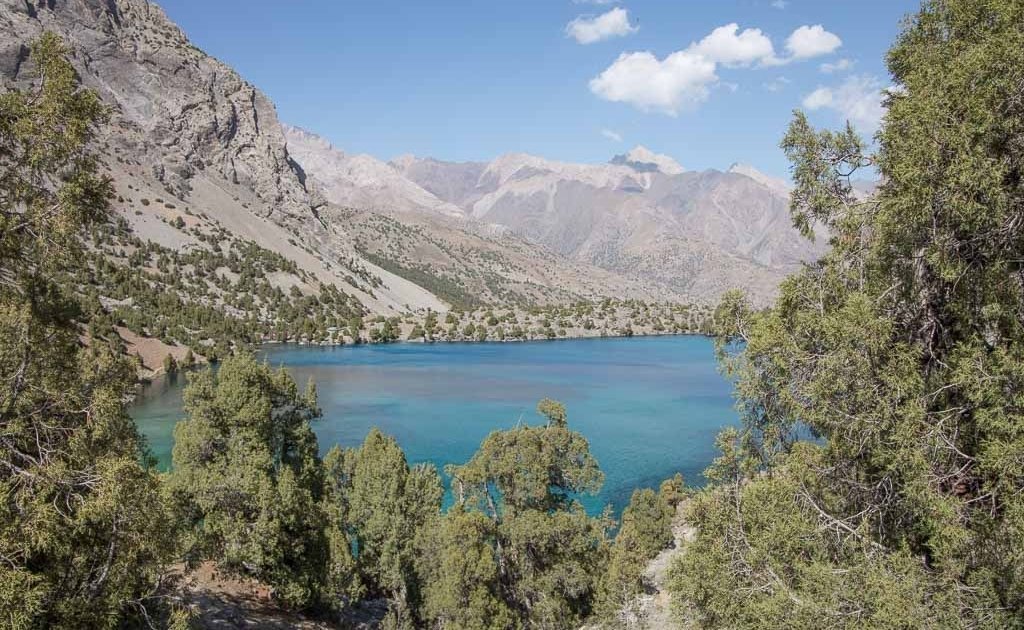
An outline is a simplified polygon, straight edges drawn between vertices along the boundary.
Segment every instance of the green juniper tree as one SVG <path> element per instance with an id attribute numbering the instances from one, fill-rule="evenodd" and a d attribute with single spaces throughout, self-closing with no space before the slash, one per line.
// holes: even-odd
<path id="1" fill-rule="evenodd" d="M 414 564 L 414 542 L 418 531 L 440 514 L 443 489 L 436 467 L 428 465 L 409 466 L 403 452 L 394 439 L 374 429 L 369 434 L 360 448 L 348 449 L 333 448 L 325 459 L 330 513 L 335 515 L 332 536 L 337 536 L 337 551 L 331 563 L 338 575 L 349 575 L 348 582 L 338 582 L 342 594 L 356 592 L 389 599 L 392 611 L 404 619 L 410 618 L 418 604 L 419 590 Z"/>
<path id="2" fill-rule="evenodd" d="M 124 408 L 135 379 L 134 364 L 97 341 L 90 349 L 80 346 L 82 313 L 77 303 L 54 283 L 54 276 L 79 255 L 78 239 L 81 228 L 105 220 L 112 186 L 88 148 L 107 112 L 95 93 L 81 89 L 59 39 L 49 33 L 33 44 L 28 62 L 37 77 L 25 90 L 11 89 L 0 95 L 0 381 L 0 622 L 8 628 L 116 627 L 158 620 L 159 611 L 153 600 L 176 543 L 160 500 L 158 476 L 146 466 L 136 429 Z"/>
<path id="3" fill-rule="evenodd" d="M 436 626 L 486 628 L 511 627 L 571 627 L 592 614 L 607 556 L 610 519 L 607 513 L 598 519 L 587 515 L 575 496 L 598 491 L 604 479 L 584 437 L 568 428 L 563 405 L 546 399 L 538 410 L 550 420 L 545 426 L 521 426 L 489 435 L 469 463 L 451 469 L 456 505 L 418 540 L 423 588 L 423 621 Z"/>
<path id="4" fill-rule="evenodd" d="M 435 519 L 422 529 L 416 541 L 416 568 L 423 586 L 423 600 L 420 610 L 421 617 L 431 623 L 432 627 L 505 630 L 522 626 L 520 619 L 503 597 L 499 560 L 495 552 L 497 542 L 494 524 L 484 513 L 467 509 L 457 504 L 446 515 Z"/>
<path id="5" fill-rule="evenodd" d="M 808 234 L 816 222 L 828 228 L 834 249 L 823 260 L 785 281 L 775 307 L 755 314 L 736 296 L 730 296 L 716 314 L 726 368 L 736 377 L 744 430 L 723 437 L 724 454 L 712 469 L 716 487 L 697 496 L 688 512 L 699 532 L 676 568 L 674 586 L 681 616 L 703 627 L 1024 627 L 1024 320 L 1024 4 L 1018 0 L 931 0 L 908 23 L 887 57 L 895 88 L 886 95 L 888 110 L 873 155 L 850 127 L 840 132 L 815 131 L 798 112 L 782 144 L 793 164 L 795 223 Z M 850 177 L 865 166 L 875 166 L 882 179 L 877 193 L 867 200 L 854 195 Z M 820 439 L 797 442 L 801 425 Z"/>
<path id="6" fill-rule="evenodd" d="M 320 416 L 313 387 L 301 394 L 289 373 L 261 364 L 249 355 L 242 354 L 225 359 L 216 373 L 212 369 L 190 374 L 185 393 L 185 409 L 188 417 L 176 426 L 172 473 L 168 481 L 169 495 L 186 528 L 185 547 L 189 562 L 212 560 L 229 573 L 254 577 L 272 586 L 275 599 L 288 606 L 302 609 L 321 603 L 330 558 L 326 532 L 327 516 L 322 508 L 324 472 L 311 422 Z"/>

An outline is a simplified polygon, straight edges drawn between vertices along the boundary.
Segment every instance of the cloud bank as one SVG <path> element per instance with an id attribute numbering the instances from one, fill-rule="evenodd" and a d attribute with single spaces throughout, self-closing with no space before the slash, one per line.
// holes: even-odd
<path id="1" fill-rule="evenodd" d="M 731 23 L 717 28 L 699 41 L 662 59 L 649 52 L 624 52 L 607 68 L 589 82 L 590 90 L 599 97 L 608 101 L 627 103 L 643 111 L 655 111 L 674 116 L 684 109 L 695 107 L 707 99 L 711 88 L 719 83 L 718 68 L 759 67 L 777 66 L 832 53 L 842 44 L 840 38 L 819 25 L 798 27 L 787 39 L 785 45 L 788 57 L 777 56 L 771 39 L 758 28 L 741 29 L 737 23 Z"/>

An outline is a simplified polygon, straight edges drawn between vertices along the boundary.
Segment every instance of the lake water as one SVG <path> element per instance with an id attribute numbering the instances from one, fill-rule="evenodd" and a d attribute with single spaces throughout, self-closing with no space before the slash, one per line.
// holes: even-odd
<path id="1" fill-rule="evenodd" d="M 459 464 L 468 460 L 489 432 L 515 426 L 517 422 L 540 423 L 534 407 L 541 398 L 550 397 L 566 404 L 570 427 L 585 434 L 607 479 L 599 496 L 583 500 L 589 511 L 598 511 L 609 502 L 620 511 L 635 487 L 657 487 L 661 480 L 681 471 L 691 485 L 702 484 L 702 472 L 716 455 L 712 441 L 721 428 L 737 422 L 729 383 L 717 371 L 711 339 L 694 336 L 627 338 L 517 343 L 449 344 L 399 344 L 329 348 L 294 346 L 271 347 L 263 353 L 273 365 L 285 365 L 302 387 L 311 378 L 316 381 L 324 417 L 313 425 L 324 453 L 334 445 L 357 446 L 373 426 L 396 437 L 412 463 Z M 173 426 L 181 417 L 181 394 L 185 378 L 173 383 L 158 381 L 143 392 L 132 413 L 163 468 L 169 467 Z"/>

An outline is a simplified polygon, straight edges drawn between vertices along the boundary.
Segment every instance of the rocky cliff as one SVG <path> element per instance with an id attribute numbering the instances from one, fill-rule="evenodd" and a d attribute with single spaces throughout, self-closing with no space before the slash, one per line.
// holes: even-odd
<path id="1" fill-rule="evenodd" d="M 5 0 L 0 25 L 0 68 L 6 79 L 19 79 L 27 53 L 27 42 L 45 29 L 60 34 L 72 49 L 74 62 L 84 84 L 98 91 L 113 108 L 113 125 L 118 131 L 109 138 L 179 197 L 187 197 L 197 175 L 207 172 L 252 192 L 252 211 L 263 216 L 274 215 L 304 222 L 321 203 L 305 186 L 302 172 L 289 157 L 273 104 L 256 88 L 241 78 L 234 70 L 196 48 L 158 6 L 144 0 Z"/>

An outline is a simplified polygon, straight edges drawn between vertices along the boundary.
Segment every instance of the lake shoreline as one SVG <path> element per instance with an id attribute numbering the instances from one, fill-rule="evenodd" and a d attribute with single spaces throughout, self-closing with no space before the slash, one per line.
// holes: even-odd
<path id="1" fill-rule="evenodd" d="M 626 334 L 572 335 L 551 337 L 541 336 L 527 338 L 495 339 L 478 340 L 469 338 L 455 339 L 444 338 L 431 340 L 419 339 L 402 339 L 387 341 L 364 340 L 357 343 L 348 341 L 336 342 L 320 342 L 263 340 L 254 345 L 257 353 L 267 347 L 285 347 L 290 346 L 314 348 L 337 348 L 367 346 L 382 346 L 404 344 L 429 346 L 434 345 L 446 345 L 469 344 L 475 345 L 490 344 L 508 344 L 539 343 L 604 339 L 633 339 L 669 337 L 697 337 L 714 338 L 712 334 L 694 331 L 682 332 L 649 332 Z M 152 372 L 144 377 L 140 376 L 137 382 L 137 386 L 145 386 L 160 378 L 166 377 L 168 373 L 161 368 Z M 203 358 L 196 357 L 200 360 L 191 368 L 179 367 L 178 372 L 187 372 L 202 369 L 211 364 Z"/>
<path id="2" fill-rule="evenodd" d="M 681 471 L 691 484 L 702 484 L 701 473 L 715 457 L 714 439 L 721 427 L 737 424 L 730 382 L 719 373 L 712 341 L 705 335 L 591 336 L 563 344 L 471 342 L 399 342 L 346 348 L 279 343 L 262 344 L 260 351 L 271 365 L 286 367 L 298 384 L 315 381 L 324 418 L 312 423 L 322 449 L 357 446 L 373 427 L 397 438 L 411 463 L 430 463 L 442 470 L 445 465 L 466 463 L 491 431 L 515 426 L 519 422 L 540 422 L 533 409 L 541 398 L 552 398 L 566 404 L 570 425 L 587 437 L 607 479 L 599 494 L 583 501 L 596 514 L 608 503 L 621 510 L 636 487 L 656 487 L 663 480 Z M 174 381 L 160 376 L 140 393 L 129 411 L 162 469 L 169 465 L 173 441 L 173 426 L 184 416 L 182 394 L 188 380 L 181 372 Z"/>
<path id="3" fill-rule="evenodd" d="M 389 341 L 379 341 L 365 340 L 358 343 L 348 342 L 318 342 L 266 340 L 259 343 L 257 347 L 271 346 L 336 347 L 375 346 L 403 344 L 439 345 L 450 344 L 506 344 L 540 342 L 574 341 L 596 339 L 620 339 L 662 337 L 699 337 L 714 338 L 713 334 L 694 331 L 686 332 L 650 332 L 627 334 L 569 335 L 552 337 L 540 336 L 525 338 L 488 339 L 482 340 L 466 338 L 454 339 L 400 339 Z"/>

